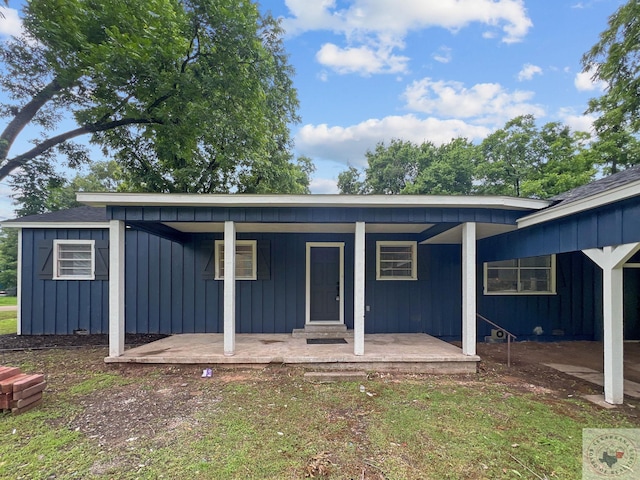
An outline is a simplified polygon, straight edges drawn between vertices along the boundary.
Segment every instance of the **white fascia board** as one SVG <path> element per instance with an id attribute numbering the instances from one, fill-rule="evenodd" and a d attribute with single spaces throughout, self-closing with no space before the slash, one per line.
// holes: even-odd
<path id="1" fill-rule="evenodd" d="M 530 214 L 517 220 L 518 228 L 523 228 L 564 217 L 570 215 L 602 206 L 636 196 L 640 196 L 640 181 L 632 183 L 599 193 L 567 204 Z"/>
<path id="2" fill-rule="evenodd" d="M 484 208 L 518 210 L 538 210 L 549 206 L 551 202 L 545 200 L 497 196 L 445 196 L 409 195 L 340 195 L 332 194 L 322 195 L 318 194 L 304 195 L 258 195 L 236 194 L 155 194 L 133 193 L 77 193 L 77 201 L 92 206 L 116 205 L 121 206 L 156 206 L 255 207 L 347 207 L 355 208 L 364 207 L 395 208 L 435 207 L 454 208 Z"/>
<path id="3" fill-rule="evenodd" d="M 105 222 L 6 222 L 0 224 L 1 228 L 49 229 L 109 229 L 109 221 Z"/>

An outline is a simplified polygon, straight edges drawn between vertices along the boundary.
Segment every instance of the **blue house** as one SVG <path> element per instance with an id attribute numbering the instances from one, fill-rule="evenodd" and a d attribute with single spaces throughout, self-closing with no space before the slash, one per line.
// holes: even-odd
<path id="1" fill-rule="evenodd" d="M 462 340 L 462 353 L 475 356 L 477 340 L 492 333 L 489 327 L 477 324 L 477 313 L 494 321 L 520 338 L 603 340 L 605 347 L 605 398 L 612 403 L 622 402 L 622 339 L 640 339 L 640 167 L 633 168 L 571 191 L 552 200 L 481 196 L 203 195 L 172 194 L 78 193 L 83 207 L 3 222 L 3 227 L 19 228 L 19 334 L 71 334 L 79 330 L 110 335 L 110 358 L 124 353 L 124 333 L 222 333 L 225 354 L 234 355 L 236 333 L 287 333 L 312 328 L 343 328 L 353 331 L 353 355 L 365 354 L 365 333 L 423 333 L 447 340 Z"/>

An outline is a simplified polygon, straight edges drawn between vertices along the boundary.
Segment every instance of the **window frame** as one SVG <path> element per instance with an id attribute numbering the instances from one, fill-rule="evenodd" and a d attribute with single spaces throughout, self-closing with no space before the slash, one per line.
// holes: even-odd
<path id="1" fill-rule="evenodd" d="M 490 268 L 489 264 L 494 262 L 483 262 L 483 294 L 489 296 L 495 295 L 502 296 L 509 295 L 526 296 L 537 295 L 541 296 L 546 295 L 557 295 L 556 280 L 557 271 L 556 266 L 556 254 L 540 255 L 532 257 L 527 257 L 516 259 L 508 259 L 511 260 L 517 260 L 517 267 L 496 267 Z M 510 290 L 488 291 L 488 273 L 490 269 L 494 270 L 505 269 L 516 270 L 517 274 L 517 287 L 519 290 L 514 291 Z M 549 290 L 541 291 L 525 291 L 521 290 L 520 272 L 523 270 L 541 270 L 548 269 L 550 273 Z M 536 257 L 550 257 L 550 263 L 549 267 L 521 267 L 521 261 L 528 258 L 534 258 Z"/>
<path id="2" fill-rule="evenodd" d="M 95 273 L 96 255 L 95 240 L 77 239 L 53 239 L 53 265 L 52 280 L 95 280 Z M 77 276 L 67 275 L 61 274 L 59 270 L 59 245 L 91 245 L 90 272 L 92 272 L 88 275 Z"/>
<path id="3" fill-rule="evenodd" d="M 414 281 L 418 280 L 417 273 L 417 241 L 386 241 L 376 241 L 376 280 L 383 281 Z M 411 248 L 411 276 L 401 277 L 384 275 L 381 271 L 381 260 L 380 258 L 381 248 L 386 246 L 403 246 Z"/>
<path id="4" fill-rule="evenodd" d="M 237 257 L 236 259 L 236 273 L 235 280 L 257 280 L 257 240 L 235 240 L 236 252 L 236 257 L 237 255 L 237 246 L 251 246 L 252 258 L 252 276 L 237 276 Z M 214 255 L 215 261 L 215 267 L 214 280 L 224 280 L 224 276 L 220 275 L 220 261 L 224 262 L 224 258 L 220 258 L 220 252 L 223 251 L 224 245 L 224 240 L 215 240 L 215 247 Z"/>

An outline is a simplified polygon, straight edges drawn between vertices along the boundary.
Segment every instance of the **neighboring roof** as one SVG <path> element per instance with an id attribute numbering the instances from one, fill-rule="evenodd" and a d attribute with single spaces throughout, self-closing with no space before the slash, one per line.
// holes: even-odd
<path id="1" fill-rule="evenodd" d="M 116 205 L 121 206 L 183 206 L 206 207 L 303 207 L 392 208 L 483 208 L 513 210 L 538 210 L 549 206 L 552 202 L 545 200 L 500 196 L 402 195 L 258 195 L 240 194 L 154 194 L 132 193 L 77 193 L 77 201 L 94 206 Z"/>
<path id="2" fill-rule="evenodd" d="M 553 207 L 556 207 L 580 200 L 597 194 L 609 190 L 636 182 L 640 182 L 640 165 L 638 165 L 589 183 L 585 185 L 580 186 L 551 198 L 552 201 L 557 202 Z"/>
<path id="3" fill-rule="evenodd" d="M 104 207 L 82 206 L 79 207 L 47 213 L 26 216 L 1 222 L 3 227 L 20 228 L 54 227 L 64 225 L 64 227 L 71 227 L 80 225 L 85 228 L 93 226 L 105 227 L 109 225 L 106 215 L 106 211 Z"/>
<path id="4" fill-rule="evenodd" d="M 523 228 L 605 205 L 630 198 L 640 196 L 640 166 L 636 166 L 576 188 L 552 198 L 556 202 L 553 206 L 518 219 L 518 227 Z"/>

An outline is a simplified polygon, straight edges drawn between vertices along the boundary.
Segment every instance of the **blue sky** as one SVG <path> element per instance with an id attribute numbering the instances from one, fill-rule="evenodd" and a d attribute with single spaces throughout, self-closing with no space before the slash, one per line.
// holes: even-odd
<path id="1" fill-rule="evenodd" d="M 559 120 L 578 130 L 588 130 L 593 119 L 583 114 L 589 99 L 599 95 L 604 85 L 592 84 L 589 73 L 582 72 L 580 58 L 597 40 L 609 17 L 624 1 L 617 0 L 264 0 L 259 5 L 281 19 L 286 30 L 285 45 L 296 72 L 294 83 L 299 95 L 301 123 L 292 126 L 296 155 L 306 155 L 314 160 L 317 170 L 312 181 L 313 193 L 335 193 L 337 176 L 350 164 L 359 167 L 365 165 L 365 152 L 380 142 L 398 138 L 415 142 L 430 141 L 439 144 L 459 136 L 478 141 L 517 115 L 533 113 L 540 123 Z M 19 30 L 19 20 L 15 11 L 5 11 L 6 18 L 0 21 L 0 37 Z M 0 218 L 12 217 L 10 192 L 0 184 Z M 19 3 L 10 3 L 10 7 L 19 8 Z"/>

